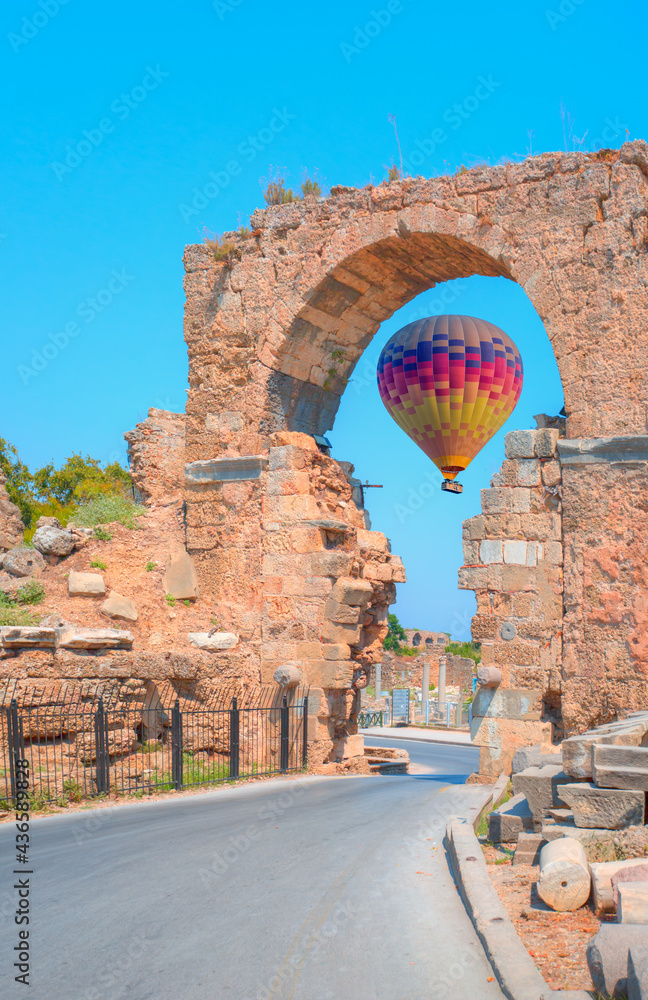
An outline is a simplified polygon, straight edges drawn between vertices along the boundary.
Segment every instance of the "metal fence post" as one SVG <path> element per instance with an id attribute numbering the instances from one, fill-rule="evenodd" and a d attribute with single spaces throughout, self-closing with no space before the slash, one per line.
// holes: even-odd
<path id="1" fill-rule="evenodd" d="M 287 703 L 287 696 L 284 694 L 280 717 L 281 725 L 280 756 L 280 768 L 282 773 L 286 773 L 289 765 L 289 711 Z"/>
<path id="2" fill-rule="evenodd" d="M 171 735 L 172 781 L 176 790 L 181 789 L 183 784 L 183 745 L 182 722 L 182 715 L 180 709 L 179 699 L 176 699 L 175 705 L 173 706 L 171 714 Z"/>
<path id="3" fill-rule="evenodd" d="M 307 768 L 307 749 L 308 727 L 308 695 L 304 696 L 303 709 L 303 738 L 302 761 L 303 768 Z"/>
<path id="4" fill-rule="evenodd" d="M 6 710 L 7 714 L 9 762 L 11 790 L 12 799 L 15 800 L 16 796 L 16 758 L 20 759 L 24 758 L 24 747 L 22 736 L 21 725 L 18 716 L 17 700 L 12 699 L 10 707 Z"/>
<path id="5" fill-rule="evenodd" d="M 96 777 L 97 793 L 109 792 L 110 778 L 109 771 L 110 763 L 108 751 L 108 721 L 105 712 L 102 698 L 100 697 L 95 717 Z"/>
<path id="6" fill-rule="evenodd" d="M 230 778 L 234 779 L 239 777 L 240 764 L 239 759 L 239 734 L 240 712 L 238 708 L 237 698 L 233 697 L 232 706 L 230 713 Z"/>

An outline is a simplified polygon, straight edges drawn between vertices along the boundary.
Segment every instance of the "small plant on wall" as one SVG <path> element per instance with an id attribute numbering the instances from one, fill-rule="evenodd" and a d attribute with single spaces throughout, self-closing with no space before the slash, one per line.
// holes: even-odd
<path id="1" fill-rule="evenodd" d="M 271 166 L 269 169 L 269 174 L 268 178 L 261 178 L 260 182 L 263 192 L 265 201 L 267 206 L 278 205 L 294 202 L 295 198 L 292 189 L 286 189 L 285 184 L 286 180 L 285 176 L 285 172 Z"/>
<path id="2" fill-rule="evenodd" d="M 331 358 L 334 366 L 330 367 L 327 371 L 323 384 L 323 388 L 328 391 L 332 389 L 333 380 L 340 378 L 341 368 L 347 357 L 346 351 L 339 349 L 335 349 L 331 354 Z M 348 379 L 342 379 L 345 386 Z"/>

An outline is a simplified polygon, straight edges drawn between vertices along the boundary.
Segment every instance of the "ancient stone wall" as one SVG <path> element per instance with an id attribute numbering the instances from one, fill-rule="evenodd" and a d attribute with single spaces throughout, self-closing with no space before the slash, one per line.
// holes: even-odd
<path id="1" fill-rule="evenodd" d="M 442 281 L 476 274 L 505 277 L 520 283 L 546 327 L 560 370 L 568 416 L 564 446 L 548 428 L 511 437 L 504 468 L 483 496 L 483 513 L 468 522 L 462 586 L 477 591 L 478 606 L 473 635 L 483 643 L 484 661 L 501 669 L 502 683 L 477 694 L 475 731 L 485 776 L 504 770 L 517 743 L 549 740 L 554 733 L 633 707 L 646 691 L 645 473 L 647 460 L 648 352 L 644 349 L 648 278 L 648 144 L 637 140 L 614 152 L 545 154 L 518 164 L 478 167 L 453 177 L 413 178 L 363 189 L 333 188 L 330 196 L 255 211 L 250 232 L 228 234 L 229 258 L 217 261 L 207 245 L 186 247 L 185 335 L 190 359 L 185 452 L 186 543 L 218 620 L 239 638 L 236 653 L 221 654 L 228 668 L 260 684 L 274 678 L 273 666 L 294 661 L 312 690 L 321 753 L 345 756 L 345 740 L 354 734 L 357 687 L 378 650 L 388 603 L 404 570 L 381 533 L 370 531 L 348 471 L 291 434 L 320 435 L 331 429 L 345 384 L 381 323 L 412 298 Z M 181 481 L 183 418 L 154 411 L 130 442 L 136 481 L 150 501 L 162 503 Z M 565 525 L 565 583 L 563 596 L 561 514 Z M 55 671 L 51 653 L 42 651 L 42 669 Z M 187 659 L 183 652 L 173 669 L 183 672 Z"/>
<path id="2" fill-rule="evenodd" d="M 145 503 L 167 505 L 182 502 L 184 496 L 185 432 L 186 416 L 151 407 L 146 420 L 137 425 L 135 429 L 124 434 L 127 443 L 131 475 L 135 486 Z"/>
<path id="3" fill-rule="evenodd" d="M 645 709 L 648 699 L 648 436 L 636 436 L 558 441 L 558 453 L 562 470 L 563 534 L 565 568 L 562 673 L 562 717 L 569 733 L 586 729 L 632 710 Z"/>
<path id="4" fill-rule="evenodd" d="M 431 684 L 438 688 L 439 676 L 439 654 L 423 652 L 417 657 L 398 656 L 389 651 L 383 651 L 381 679 L 383 690 L 407 686 L 421 689 L 423 681 L 423 668 L 426 663 L 430 665 L 429 678 Z M 446 685 L 450 687 L 457 686 L 463 691 L 472 692 L 474 669 L 474 663 L 472 659 L 452 654 L 444 654 L 446 661 Z"/>
<path id="5" fill-rule="evenodd" d="M 507 433 L 505 440 L 506 458 L 499 473 L 493 477 L 491 488 L 481 491 L 482 513 L 464 522 L 464 565 L 459 572 L 459 588 L 475 590 L 478 610 L 472 622 L 472 638 L 481 642 L 482 665 L 501 670 L 501 685 L 479 690 L 473 705 L 472 739 L 480 748 L 480 774 L 493 775 L 505 770 L 518 746 L 551 741 L 552 736 L 562 736 L 561 685 L 563 597 L 562 592 L 562 528 L 561 471 L 556 449 L 559 430 L 542 429 Z"/>
<path id="6" fill-rule="evenodd" d="M 567 439 L 551 428 L 509 433 L 505 440 L 507 456 L 490 489 L 482 491 L 482 514 L 464 522 L 464 566 L 460 571 L 459 587 L 476 590 L 477 612 L 472 624 L 472 636 L 482 642 L 482 663 L 501 672 L 501 684 L 480 690 L 473 707 L 473 739 L 480 747 L 480 773 L 486 776 L 507 768 L 516 746 L 558 739 L 644 707 L 648 693 L 647 583 L 646 572 L 648 438 L 639 435 L 604 439 Z"/>

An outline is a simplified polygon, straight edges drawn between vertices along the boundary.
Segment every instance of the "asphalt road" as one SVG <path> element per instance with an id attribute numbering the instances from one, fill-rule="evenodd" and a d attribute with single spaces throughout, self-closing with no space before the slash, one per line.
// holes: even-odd
<path id="1" fill-rule="evenodd" d="M 32 821 L 31 924 L 31 999 L 36 1000 L 336 1000 L 488 1000 L 501 995 L 447 869 L 442 842 L 446 816 L 464 810 L 479 794 L 479 788 L 461 784 L 477 763 L 473 748 L 446 747 L 409 741 L 402 743 L 423 773 L 413 776 L 354 777 L 337 779 L 300 778 L 225 789 L 201 795 L 94 810 Z M 12 967 L 18 931 L 12 920 L 18 893 L 12 888 L 15 826 L 4 824 L 0 829 L 3 883 L 0 887 L 1 997 L 27 996 Z"/>

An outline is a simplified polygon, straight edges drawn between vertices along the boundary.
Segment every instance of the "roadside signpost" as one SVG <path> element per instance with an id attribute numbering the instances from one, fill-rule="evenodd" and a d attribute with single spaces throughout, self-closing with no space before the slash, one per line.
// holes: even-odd
<path id="1" fill-rule="evenodd" d="M 408 688 L 406 689 L 394 689 L 392 692 L 392 724 L 398 721 L 404 721 L 409 724 L 409 701 L 410 693 Z"/>

